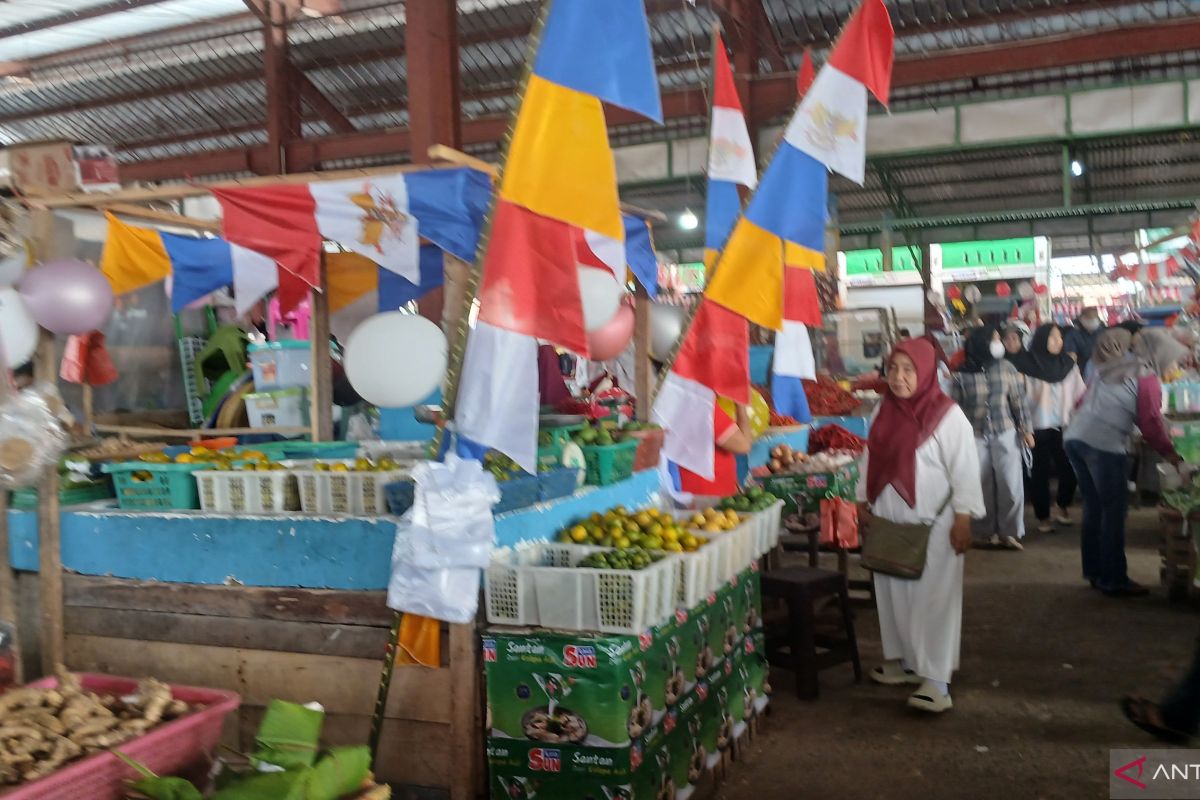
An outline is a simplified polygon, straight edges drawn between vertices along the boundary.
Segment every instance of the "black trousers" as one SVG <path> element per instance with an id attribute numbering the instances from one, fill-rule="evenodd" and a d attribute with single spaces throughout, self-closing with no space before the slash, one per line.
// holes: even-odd
<path id="1" fill-rule="evenodd" d="M 1058 477 L 1056 504 L 1062 509 L 1068 508 L 1073 501 L 1077 485 L 1076 476 L 1064 450 L 1062 429 L 1054 429 L 1036 430 L 1031 474 L 1028 488 L 1036 517 L 1040 522 L 1050 518 L 1051 510 L 1051 499 L 1050 484 L 1052 472 L 1056 472 Z"/>
<path id="2" fill-rule="evenodd" d="M 1175 730 L 1194 735 L 1200 725 L 1200 646 L 1198 646 L 1191 666 L 1188 672 L 1177 686 L 1164 700 L 1160 705 L 1163 720 L 1167 726 Z"/>

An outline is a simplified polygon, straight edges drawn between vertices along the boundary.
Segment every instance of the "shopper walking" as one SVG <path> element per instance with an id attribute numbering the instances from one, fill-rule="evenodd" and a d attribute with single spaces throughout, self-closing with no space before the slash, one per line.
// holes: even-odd
<path id="1" fill-rule="evenodd" d="M 1075 325 L 1067 330 L 1065 349 L 1067 353 L 1074 356 L 1081 370 L 1085 373 L 1100 335 L 1106 328 L 1101 320 L 1099 309 L 1093 305 L 1083 309 L 1079 316 L 1075 321 Z"/>
<path id="2" fill-rule="evenodd" d="M 907 701 L 911 707 L 935 713 L 952 708 L 948 685 L 959 662 L 964 554 L 971 544 L 970 519 L 984 515 L 984 508 L 972 428 L 963 413 L 938 386 L 936 352 L 925 340 L 909 340 L 898 344 L 889 360 L 886 389 L 863 456 L 857 498 L 869 538 L 872 517 L 896 523 L 931 525 L 923 570 L 916 580 L 875 573 L 874 583 L 885 663 L 871 671 L 872 680 L 888 685 L 921 684 Z"/>
<path id="3" fill-rule="evenodd" d="M 1012 363 L 1025 378 L 1025 391 L 1034 435 L 1033 460 L 1028 488 L 1040 532 L 1046 533 L 1054 531 L 1054 524 L 1071 525 L 1069 511 L 1076 489 L 1076 479 L 1063 445 L 1063 433 L 1087 387 L 1074 360 L 1064 352 L 1064 339 L 1062 330 L 1056 323 L 1039 326 L 1033 335 L 1029 350 L 1020 352 L 1011 358 Z M 1051 519 L 1051 473 L 1056 471 L 1058 479 L 1054 517 Z"/>
<path id="4" fill-rule="evenodd" d="M 1097 375 L 1065 433 L 1065 449 L 1078 479 L 1083 501 L 1081 552 L 1083 577 L 1095 588 L 1112 597 L 1147 595 L 1147 588 L 1129 579 L 1123 541 L 1128 502 L 1128 446 L 1133 427 L 1137 426 L 1144 440 L 1173 464 L 1181 461 L 1167 434 L 1161 412 L 1162 378 L 1187 353 L 1186 348 L 1162 328 L 1145 329 L 1130 352 L 1131 333 L 1118 327 L 1106 330 L 1097 340 L 1095 352 Z"/>
<path id="5" fill-rule="evenodd" d="M 1020 541 L 1024 536 L 1024 500 L 1022 444 L 1032 448 L 1034 441 L 1023 394 L 1023 381 L 1013 364 L 1004 359 L 1005 349 L 996 325 L 985 325 L 970 332 L 965 348 L 966 357 L 952 384 L 952 397 L 962 408 L 974 431 L 986 516 L 973 525 L 975 536 L 993 546 L 1002 546 L 1014 550 L 1024 549 Z"/>

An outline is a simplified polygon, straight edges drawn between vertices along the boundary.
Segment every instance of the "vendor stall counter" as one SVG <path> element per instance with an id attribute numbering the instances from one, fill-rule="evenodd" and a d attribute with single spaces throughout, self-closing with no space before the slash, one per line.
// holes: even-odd
<path id="1" fill-rule="evenodd" d="M 236 723 L 225 732 L 225 743 L 246 752 L 269 700 L 320 701 L 328 713 L 325 737 L 330 744 L 361 744 L 367 741 L 382 661 L 394 614 L 384 605 L 392 550 L 400 520 L 393 517 L 225 516 L 191 512 L 136 513 L 79 505 L 61 512 L 67 666 L 76 670 L 128 675 L 154 675 L 169 682 L 232 689 L 244 698 Z M 403 786 L 426 788 L 420 797 L 470 798 L 484 790 L 479 640 L 474 626 L 452 625 L 444 629 L 440 667 L 398 666 L 393 680 L 376 770 L 380 779 Z M 567 520 L 619 504 L 635 507 L 648 503 L 658 487 L 657 472 L 647 470 L 612 486 L 583 489 L 576 495 L 496 517 L 497 545 L 551 538 Z M 17 572 L 25 662 L 36 675 L 38 535 L 35 512 L 9 511 L 10 557 Z"/>

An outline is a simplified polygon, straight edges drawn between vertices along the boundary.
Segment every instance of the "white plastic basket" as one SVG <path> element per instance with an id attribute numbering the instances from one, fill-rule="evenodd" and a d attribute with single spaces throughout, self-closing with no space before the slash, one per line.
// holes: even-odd
<path id="1" fill-rule="evenodd" d="M 676 553 L 681 563 L 679 584 L 676 599 L 677 605 L 682 608 L 691 609 L 721 585 L 718 576 L 718 551 L 714 544 L 709 543 L 692 552 Z"/>
<path id="2" fill-rule="evenodd" d="M 379 471 L 318 471 L 306 466 L 289 470 L 296 478 L 299 492 L 300 506 L 304 513 L 320 515 L 327 514 L 382 515 L 388 513 L 385 488 L 389 484 L 410 476 L 410 471 L 406 469 Z"/>
<path id="3" fill-rule="evenodd" d="M 285 471 L 227 471 L 199 470 L 192 475 L 196 479 L 201 508 L 205 512 L 231 513 L 276 513 L 299 510 L 301 506 L 295 476 Z"/>
<path id="4" fill-rule="evenodd" d="M 763 556 L 778 544 L 781 528 L 784 503 L 781 499 L 762 511 L 753 513 L 750 518 L 755 527 L 755 536 L 754 551 L 755 557 Z"/>
<path id="5" fill-rule="evenodd" d="M 713 590 L 730 580 L 748 566 L 758 555 L 755 551 L 759 535 L 760 524 L 755 515 L 741 514 L 741 523 L 730 531 L 716 532 L 708 532 L 692 529 L 693 534 L 707 538 L 710 542 L 703 549 L 713 551 L 710 556 L 715 563 L 712 568 Z M 686 521 L 694 512 L 676 512 L 677 519 Z"/>
<path id="6" fill-rule="evenodd" d="M 492 624 L 531 625 L 558 629 L 636 635 L 669 619 L 675 610 L 682 562 L 672 554 L 638 571 L 575 568 L 575 564 L 594 552 L 611 549 L 593 546 L 540 543 L 533 546 L 499 556 L 486 571 L 485 591 L 488 620 Z"/>

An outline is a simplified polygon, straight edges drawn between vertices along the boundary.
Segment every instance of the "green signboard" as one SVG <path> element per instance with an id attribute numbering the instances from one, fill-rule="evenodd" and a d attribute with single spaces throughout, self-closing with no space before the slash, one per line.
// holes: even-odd
<path id="1" fill-rule="evenodd" d="M 846 275 L 863 275 L 883 272 L 883 253 L 881 249 L 845 251 L 846 269 Z M 892 247 L 892 272 L 915 272 L 919 270 L 920 256 L 920 251 L 906 246 Z M 916 255 L 914 259 L 914 250 Z"/>
<path id="2" fill-rule="evenodd" d="M 1045 259 L 1045 255 L 1038 253 L 1038 237 L 940 244 L 942 270 L 973 270 L 982 268 L 1002 270 L 1007 267 L 1033 267 Z"/>

